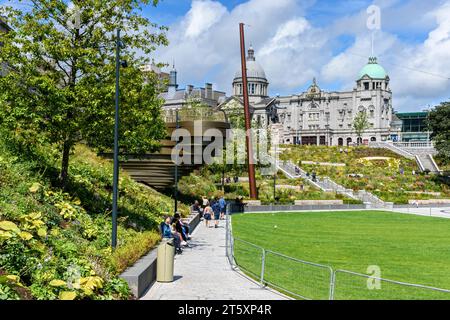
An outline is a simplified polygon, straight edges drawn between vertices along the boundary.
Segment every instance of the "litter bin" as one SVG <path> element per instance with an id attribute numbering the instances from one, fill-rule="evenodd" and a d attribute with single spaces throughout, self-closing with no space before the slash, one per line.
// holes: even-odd
<path id="1" fill-rule="evenodd" d="M 174 262 L 175 248 L 173 243 L 173 239 L 163 239 L 159 246 L 157 250 L 157 282 L 172 282 L 174 273 Z"/>

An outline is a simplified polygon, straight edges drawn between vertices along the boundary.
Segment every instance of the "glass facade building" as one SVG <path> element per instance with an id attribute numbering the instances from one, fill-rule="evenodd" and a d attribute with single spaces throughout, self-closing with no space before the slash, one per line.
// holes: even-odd
<path id="1" fill-rule="evenodd" d="M 396 116 L 400 119 L 402 123 L 401 132 L 401 142 L 420 141 L 428 141 L 429 139 L 430 133 L 427 126 L 426 121 L 428 113 L 426 112 L 413 112 L 409 113 L 396 113 Z"/>

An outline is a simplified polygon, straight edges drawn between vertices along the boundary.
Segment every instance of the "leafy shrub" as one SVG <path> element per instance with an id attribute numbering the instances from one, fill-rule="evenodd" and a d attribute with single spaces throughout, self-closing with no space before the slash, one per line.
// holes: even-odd
<path id="1" fill-rule="evenodd" d="M 9 299 L 26 298 L 27 294 L 35 299 L 128 299 L 130 294 L 127 284 L 118 278 L 118 274 L 135 262 L 160 240 L 156 230 L 164 213 L 173 212 L 173 204 L 171 199 L 135 182 L 121 171 L 118 229 L 118 249 L 113 253 L 110 248 L 111 227 L 112 165 L 109 161 L 100 159 L 85 146 L 78 145 L 70 163 L 71 179 L 66 190 L 59 189 L 57 183 L 58 161 L 51 146 L 29 147 L 19 144 L 13 138 L 0 136 L 0 267 L 9 274 L 19 276 L 23 287 L 0 285 L 0 295 Z M 185 216 L 188 212 L 188 207 L 180 204 L 179 209 Z"/>
<path id="2" fill-rule="evenodd" d="M 132 243 L 126 244 L 117 248 L 111 255 L 111 263 L 115 271 L 119 272 L 123 272 L 128 266 L 136 261 L 145 254 L 158 243 L 160 239 L 160 235 L 154 231 L 144 232 L 140 234 L 136 235 L 136 239 Z"/>

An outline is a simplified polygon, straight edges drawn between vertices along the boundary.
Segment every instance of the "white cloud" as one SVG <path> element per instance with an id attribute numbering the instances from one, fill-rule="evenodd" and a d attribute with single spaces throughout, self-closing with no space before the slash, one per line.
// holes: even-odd
<path id="1" fill-rule="evenodd" d="M 246 43 L 252 43 L 256 51 L 256 58 L 266 71 L 272 95 L 298 93 L 316 76 L 322 89 L 352 89 L 359 71 L 365 64 L 371 51 L 370 33 L 366 27 L 366 9 L 355 14 L 331 19 L 327 26 L 318 27 L 306 18 L 305 11 L 314 1 L 282 0 L 250 0 L 228 11 L 219 1 L 207 0 L 195 0 L 187 14 L 170 27 L 169 35 L 170 46 L 158 51 L 158 60 L 171 63 L 174 58 L 179 74 L 179 81 L 183 86 L 190 83 L 201 85 L 205 82 L 217 83 L 216 89 L 230 92 L 233 77 L 240 64 L 238 23 L 246 23 Z M 450 66 L 450 2 L 413 0 L 405 1 L 380 0 L 374 2 L 382 7 L 382 29 L 375 37 L 375 53 L 390 76 L 394 99 L 394 106 L 401 110 L 410 109 L 444 99 L 450 91 L 450 81 L 427 73 L 443 75 Z M 353 41 L 347 49 L 339 43 L 341 36 L 352 37 Z M 414 37 L 416 33 L 421 35 L 419 42 Z M 414 38 L 405 40 L 405 34 Z M 411 68 L 426 72 L 414 72 Z"/>
<path id="2" fill-rule="evenodd" d="M 428 24 L 432 18 L 434 27 L 422 43 L 408 43 L 401 40 L 395 35 L 385 32 L 379 32 L 375 38 L 375 55 L 379 57 L 379 62 L 387 71 L 391 80 L 390 86 L 393 92 L 394 107 L 400 111 L 422 109 L 429 104 L 433 104 L 449 98 L 450 86 L 450 70 L 450 48 L 450 22 L 448 18 L 450 14 L 450 0 L 423 15 L 427 17 Z M 334 57 L 322 68 L 321 75 L 325 81 L 334 81 L 343 83 L 342 88 L 350 89 L 354 84 L 355 78 L 362 65 L 367 60 L 358 55 L 368 56 L 371 50 L 370 34 L 361 30 L 357 30 L 355 41 L 351 47 Z M 403 15 L 408 15 L 405 11 Z"/>
<path id="3" fill-rule="evenodd" d="M 222 5 L 220 3 L 209 0 L 197 0 L 192 3 L 191 10 L 187 13 L 186 20 L 186 27 L 185 36 L 191 38 L 197 37 L 198 36 L 205 32 L 221 19 L 223 15 L 227 12 L 227 9 Z"/>

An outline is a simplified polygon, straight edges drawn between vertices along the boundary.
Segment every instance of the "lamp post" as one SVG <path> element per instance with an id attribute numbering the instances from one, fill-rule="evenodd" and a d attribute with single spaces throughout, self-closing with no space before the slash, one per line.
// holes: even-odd
<path id="1" fill-rule="evenodd" d="M 178 195 L 178 151 L 176 154 L 175 168 L 174 175 L 175 182 L 174 189 L 174 213 L 177 213 L 178 209 L 178 203 L 177 205 Z M 179 111 L 180 110 L 176 109 L 176 129 L 177 131 L 180 127 L 179 122 Z M 178 142 L 178 137 L 177 139 L 177 144 Z"/>
<path id="2" fill-rule="evenodd" d="M 120 39 L 120 29 L 117 30 L 116 49 L 116 78 L 115 101 L 115 115 L 114 138 L 114 154 L 113 185 L 113 193 L 112 216 L 112 240 L 111 244 L 112 248 L 116 248 L 117 244 L 117 227 L 118 205 L 118 193 L 119 171 L 119 123 L 120 119 L 119 114 L 120 90 L 120 66 L 127 67 L 126 61 L 120 61 L 120 49 L 125 47 L 124 46 Z"/>
<path id="3" fill-rule="evenodd" d="M 278 156 L 277 151 L 277 144 L 275 144 L 274 147 L 274 156 L 275 166 L 273 178 L 274 179 L 273 194 L 274 204 L 276 204 L 276 185 L 277 171 L 277 160 Z"/>

